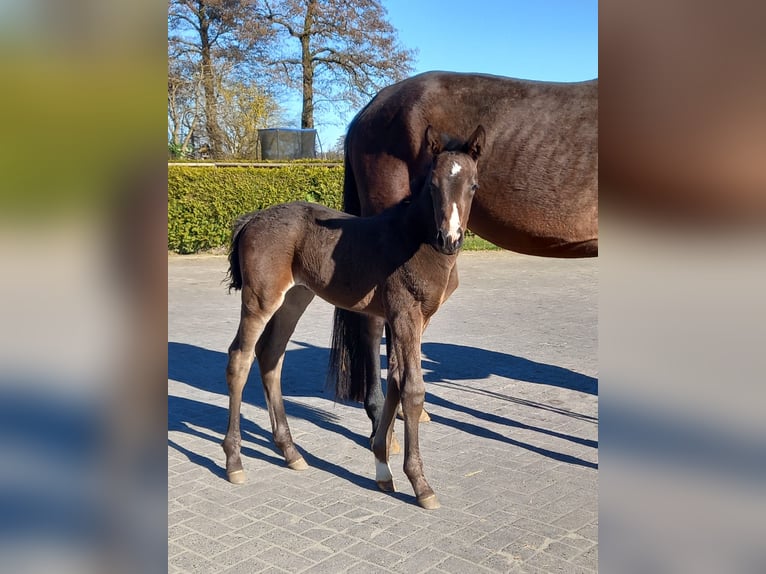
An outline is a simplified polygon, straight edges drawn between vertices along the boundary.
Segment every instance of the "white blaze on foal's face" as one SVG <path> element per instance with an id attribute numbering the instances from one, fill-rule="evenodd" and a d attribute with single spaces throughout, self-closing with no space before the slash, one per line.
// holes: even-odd
<path id="1" fill-rule="evenodd" d="M 453 241 L 457 241 L 459 239 L 460 223 L 459 215 L 456 203 L 453 202 L 452 206 L 452 210 L 449 222 L 449 226 L 448 235 Z M 462 169 L 461 165 L 456 160 L 451 167 L 450 176 L 455 177 Z"/>
<path id="2" fill-rule="evenodd" d="M 457 204 L 453 202 L 452 207 L 452 211 L 449 222 L 449 226 L 448 235 L 453 241 L 457 241 L 459 238 L 460 224 L 460 220 L 458 211 Z"/>
<path id="3" fill-rule="evenodd" d="M 456 241 L 459 239 L 460 223 L 460 219 L 457 204 L 453 201 L 449 222 L 449 228 L 447 234 L 452 241 Z M 457 161 L 453 161 L 450 171 L 450 177 L 454 177 L 461 172 L 462 166 Z"/>

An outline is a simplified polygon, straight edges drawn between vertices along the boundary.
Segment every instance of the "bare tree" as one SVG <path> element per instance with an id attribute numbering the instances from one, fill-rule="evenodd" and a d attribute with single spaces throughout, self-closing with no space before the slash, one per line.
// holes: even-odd
<path id="1" fill-rule="evenodd" d="M 264 35 L 269 33 L 268 28 L 258 26 L 260 20 L 254 16 L 254 2 L 235 0 L 170 0 L 168 10 L 169 54 L 186 55 L 195 62 L 203 95 L 204 126 L 212 158 L 218 158 L 224 154 L 224 134 L 219 122 L 218 89 L 223 80 L 223 69 L 231 69 L 253 55 Z"/>
<path id="2" fill-rule="evenodd" d="M 219 89 L 220 114 L 219 118 L 222 131 L 224 148 L 231 157 L 242 159 L 257 159 L 258 141 L 258 129 L 267 127 L 273 122 L 278 120 L 282 111 L 274 99 L 267 94 L 260 88 L 250 83 L 246 83 L 240 80 L 231 79 L 223 82 Z"/>
<path id="3" fill-rule="evenodd" d="M 258 14 L 283 41 L 284 51 L 273 50 L 268 63 L 292 85 L 299 86 L 302 92 L 301 128 L 314 128 L 314 114 L 318 103 L 344 104 L 358 106 L 386 85 L 403 78 L 411 72 L 415 51 L 402 48 L 398 43 L 396 31 L 386 19 L 387 13 L 379 0 L 265 0 L 258 3 Z"/>
<path id="4" fill-rule="evenodd" d="M 200 103 L 202 99 L 201 92 L 201 84 L 196 66 L 186 58 L 180 57 L 172 57 L 169 54 L 168 69 L 168 142 L 177 150 L 182 152 L 190 149 L 192 137 L 199 125 L 202 114 Z"/>

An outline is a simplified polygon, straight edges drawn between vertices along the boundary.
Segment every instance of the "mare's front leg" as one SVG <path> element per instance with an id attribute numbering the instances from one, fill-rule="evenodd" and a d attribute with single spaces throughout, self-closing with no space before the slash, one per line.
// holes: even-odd
<path id="1" fill-rule="evenodd" d="M 281 389 L 281 372 L 286 347 L 298 321 L 315 295 L 303 286 L 295 286 L 287 293 L 283 304 L 271 319 L 255 346 L 275 444 L 282 452 L 288 467 L 294 470 L 305 470 L 308 465 L 295 447 L 286 417 Z"/>
<path id="2" fill-rule="evenodd" d="M 440 506 L 436 496 L 425 478 L 419 447 L 419 423 L 423 408 L 425 396 L 425 385 L 422 377 L 420 348 L 423 325 L 423 315 L 417 310 L 408 310 L 393 315 L 389 320 L 392 336 L 392 344 L 393 352 L 398 362 L 400 398 L 404 417 L 405 434 L 404 471 L 412 485 L 418 502 L 424 509 L 434 509 Z"/>

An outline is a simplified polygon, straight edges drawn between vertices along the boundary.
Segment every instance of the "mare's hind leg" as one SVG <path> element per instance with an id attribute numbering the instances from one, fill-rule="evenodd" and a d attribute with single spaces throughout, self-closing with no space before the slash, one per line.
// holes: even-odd
<path id="1" fill-rule="evenodd" d="M 290 337 L 294 331 L 298 321 L 315 295 L 305 287 L 295 286 L 287 293 L 283 304 L 271 319 L 256 345 L 256 351 L 275 443 L 282 452 L 289 468 L 296 470 L 305 470 L 308 466 L 295 447 L 286 417 L 281 389 L 281 372 L 286 347 Z"/>
<path id="2" fill-rule="evenodd" d="M 371 440 L 375 435 L 382 419 L 384 396 L 382 390 L 380 372 L 380 346 L 384 324 L 382 319 L 366 316 L 360 316 L 359 324 L 360 328 L 359 336 L 361 340 L 359 346 L 362 351 L 362 357 L 354 361 L 360 370 L 356 372 L 351 376 L 360 377 L 364 380 L 365 386 L 364 408 L 372 424 Z"/>

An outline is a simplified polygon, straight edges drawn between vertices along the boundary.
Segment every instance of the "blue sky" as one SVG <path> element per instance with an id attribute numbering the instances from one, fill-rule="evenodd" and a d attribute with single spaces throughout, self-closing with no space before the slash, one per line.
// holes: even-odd
<path id="1" fill-rule="evenodd" d="M 555 81 L 579 81 L 598 77 L 598 2 L 592 0 L 381 0 L 388 11 L 390 23 L 397 29 L 400 42 L 405 47 L 418 49 L 414 74 L 435 69 L 466 72 L 481 72 L 529 79 Z M 330 148 L 344 132 L 355 111 L 344 117 L 316 117 L 316 126 L 324 149 Z"/>

